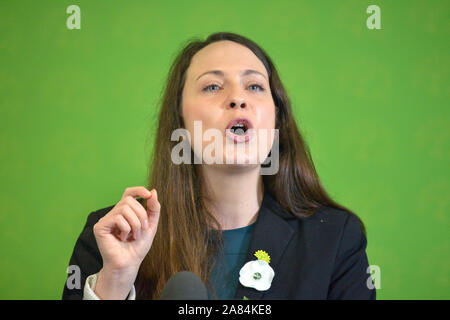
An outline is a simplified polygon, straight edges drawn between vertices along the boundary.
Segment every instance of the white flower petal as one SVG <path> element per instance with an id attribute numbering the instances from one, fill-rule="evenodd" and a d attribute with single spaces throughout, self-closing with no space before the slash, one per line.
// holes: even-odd
<path id="1" fill-rule="evenodd" d="M 254 284 L 255 280 L 250 276 L 246 276 L 248 277 L 240 277 L 239 280 L 242 285 L 246 287 L 254 287 Z"/>
<path id="2" fill-rule="evenodd" d="M 248 263 L 249 271 L 253 273 L 258 272 L 259 272 L 259 265 L 257 261 L 259 260 L 253 260 L 255 261 L 251 261 Z"/>
<path id="3" fill-rule="evenodd" d="M 271 282 L 269 281 L 263 280 L 259 280 L 254 284 L 254 288 L 259 291 L 264 291 L 269 289 L 271 285 Z"/>
<path id="4" fill-rule="evenodd" d="M 274 271 L 269 265 L 267 269 L 266 267 L 265 269 L 261 271 L 261 273 L 263 276 L 263 277 L 267 278 L 271 281 L 273 279 L 274 275 Z"/>
<path id="5" fill-rule="evenodd" d="M 255 267 L 259 269 L 263 269 L 269 266 L 269 265 L 266 261 L 260 260 L 256 260 L 254 265 L 255 265 Z"/>
<path id="6" fill-rule="evenodd" d="M 239 280 L 242 285 L 246 287 L 250 287 L 260 291 L 264 291 L 269 289 L 271 285 L 272 280 L 274 276 L 274 271 L 269 264 L 265 261 L 257 259 L 246 263 L 241 269 L 239 273 L 240 275 Z M 259 273 L 261 278 L 257 279 L 254 278 L 255 273 Z"/>
<path id="7" fill-rule="evenodd" d="M 241 268 L 239 273 L 241 277 L 242 276 L 247 275 L 252 273 L 251 266 L 251 262 L 253 261 L 249 262 L 248 262 Z"/>

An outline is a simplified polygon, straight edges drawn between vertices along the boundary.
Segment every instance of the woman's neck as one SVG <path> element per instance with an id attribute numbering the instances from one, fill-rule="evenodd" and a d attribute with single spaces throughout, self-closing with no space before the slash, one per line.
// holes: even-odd
<path id="1" fill-rule="evenodd" d="M 203 182 L 208 192 L 207 197 L 209 200 L 208 204 L 213 214 L 218 221 L 223 230 L 233 229 L 243 227 L 251 224 L 256 221 L 257 215 L 262 202 L 264 191 L 264 187 L 259 167 L 248 169 L 228 169 L 224 166 L 219 167 L 213 166 L 203 165 L 202 170 Z"/>

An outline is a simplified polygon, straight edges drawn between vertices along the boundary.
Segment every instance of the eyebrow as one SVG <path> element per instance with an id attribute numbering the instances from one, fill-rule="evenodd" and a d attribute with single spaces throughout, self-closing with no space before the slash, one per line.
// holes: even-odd
<path id="1" fill-rule="evenodd" d="M 241 72 L 242 76 L 247 76 L 253 74 L 258 74 L 266 78 L 266 76 L 260 72 L 255 70 L 250 69 L 246 69 L 242 73 Z M 198 77 L 197 80 L 204 75 L 209 74 L 214 74 L 218 76 L 224 77 L 224 72 L 220 70 L 213 70 L 205 72 Z"/>

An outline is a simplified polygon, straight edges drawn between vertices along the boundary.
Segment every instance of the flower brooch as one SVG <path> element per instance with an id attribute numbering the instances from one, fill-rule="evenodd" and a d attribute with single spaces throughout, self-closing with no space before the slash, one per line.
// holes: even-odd
<path id="1" fill-rule="evenodd" d="M 264 250 L 259 250 L 254 253 L 258 260 L 249 261 L 240 269 L 239 276 L 239 280 L 242 285 L 246 287 L 250 287 L 255 289 L 259 291 L 265 291 L 269 289 L 275 273 L 269 264 L 270 262 L 270 256 Z"/>

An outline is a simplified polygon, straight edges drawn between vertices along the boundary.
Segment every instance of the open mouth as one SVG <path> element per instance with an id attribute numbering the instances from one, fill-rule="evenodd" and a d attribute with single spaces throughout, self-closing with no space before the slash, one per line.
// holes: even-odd
<path id="1" fill-rule="evenodd" d="M 230 131 L 235 134 L 238 135 L 245 135 L 246 131 L 247 133 L 247 129 L 248 129 L 246 125 L 242 123 L 235 125 L 230 128 Z"/>
<path id="2" fill-rule="evenodd" d="M 246 118 L 234 118 L 228 125 L 225 130 L 226 131 L 226 135 L 232 139 L 235 143 L 245 142 L 249 141 L 252 136 L 252 132 L 253 126 L 251 122 Z"/>

